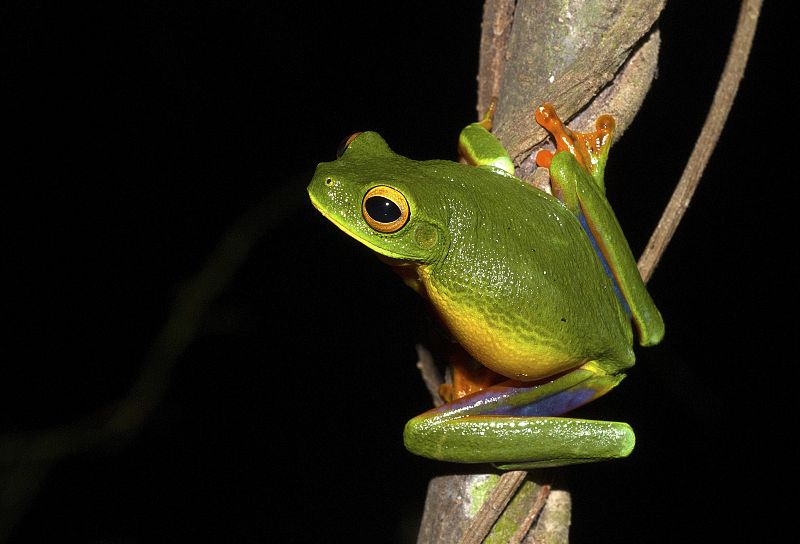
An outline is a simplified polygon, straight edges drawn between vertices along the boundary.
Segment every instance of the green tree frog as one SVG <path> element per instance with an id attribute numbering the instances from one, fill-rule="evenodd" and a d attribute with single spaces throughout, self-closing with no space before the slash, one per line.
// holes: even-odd
<path id="1" fill-rule="evenodd" d="M 592 133 L 576 133 L 565 127 L 549 104 L 536 108 L 536 119 L 556 140 L 556 152 L 539 152 L 537 163 L 550 171 L 552 195 L 517 178 L 509 154 L 491 132 L 492 107 L 483 120 L 467 126 L 459 137 L 459 150 L 468 164 L 442 160 L 416 161 L 396 154 L 376 132 L 356 133 L 343 144 L 336 160 L 319 164 L 308 189 L 312 203 L 332 223 L 369 248 L 397 270 L 406 283 L 425 297 L 456 341 L 479 365 L 457 364 L 453 387 L 442 389 L 448 402 L 408 421 L 403 442 L 411 452 L 434 459 L 466 463 L 490 462 L 504 469 L 555 466 L 625 457 L 633 450 L 635 435 L 627 423 L 558 417 L 608 392 L 624 378 L 624 370 L 634 365 L 633 328 L 642 346 L 658 344 L 664 333 L 664 323 L 644 285 L 622 230 L 605 196 L 603 174 L 615 124 L 611 116 L 600 116 Z"/>

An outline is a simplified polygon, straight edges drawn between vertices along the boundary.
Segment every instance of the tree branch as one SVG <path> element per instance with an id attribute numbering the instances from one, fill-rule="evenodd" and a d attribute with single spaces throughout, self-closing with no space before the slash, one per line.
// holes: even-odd
<path id="1" fill-rule="evenodd" d="M 638 263 L 640 273 L 645 282 L 649 280 L 684 214 L 699 183 L 703 172 L 718 141 L 738 90 L 750 53 L 762 2 L 761 0 L 744 0 L 741 5 L 736 29 L 725 66 L 703 127 L 680 179 Z"/>

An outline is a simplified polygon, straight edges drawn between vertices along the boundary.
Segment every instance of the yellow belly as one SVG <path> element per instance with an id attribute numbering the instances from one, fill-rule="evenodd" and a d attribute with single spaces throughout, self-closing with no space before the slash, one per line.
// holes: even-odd
<path id="1" fill-rule="evenodd" d="M 587 361 L 585 357 L 577 357 L 568 353 L 549 338 L 537 338 L 533 331 L 521 331 L 497 322 L 490 322 L 471 305 L 457 303 L 451 297 L 447 297 L 436 288 L 425 274 L 420 274 L 428 297 L 455 338 L 477 361 L 494 371 L 509 378 L 524 381 L 539 380 L 579 366 Z"/>

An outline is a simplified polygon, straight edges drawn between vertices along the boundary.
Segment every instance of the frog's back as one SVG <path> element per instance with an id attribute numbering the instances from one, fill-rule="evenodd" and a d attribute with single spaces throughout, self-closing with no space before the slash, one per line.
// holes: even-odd
<path id="1" fill-rule="evenodd" d="M 444 162 L 439 168 L 441 189 L 451 196 L 443 200 L 450 245 L 440 260 L 423 267 L 420 272 L 429 297 L 459 342 L 480 361 L 494 370 L 511 378 L 531 380 L 549 376 L 590 360 L 605 360 L 622 367 L 633 364 L 632 334 L 628 316 L 617 300 L 613 287 L 577 219 L 555 198 L 517 179 L 495 173 L 487 169 Z"/>

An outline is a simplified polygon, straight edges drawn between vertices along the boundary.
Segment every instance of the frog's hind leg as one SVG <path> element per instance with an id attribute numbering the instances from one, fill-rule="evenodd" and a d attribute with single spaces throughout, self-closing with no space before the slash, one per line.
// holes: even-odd
<path id="1" fill-rule="evenodd" d="M 591 462 L 626 456 L 632 451 L 635 440 L 633 431 L 626 423 L 597 421 L 557 417 L 604 394 L 618 384 L 624 376 L 607 374 L 591 362 L 553 380 L 536 384 L 508 381 L 487 388 L 429 411 L 409 421 L 404 432 L 405 446 L 413 453 L 435 459 L 465 463 L 491 462 L 504 469 L 555 466 Z"/>

